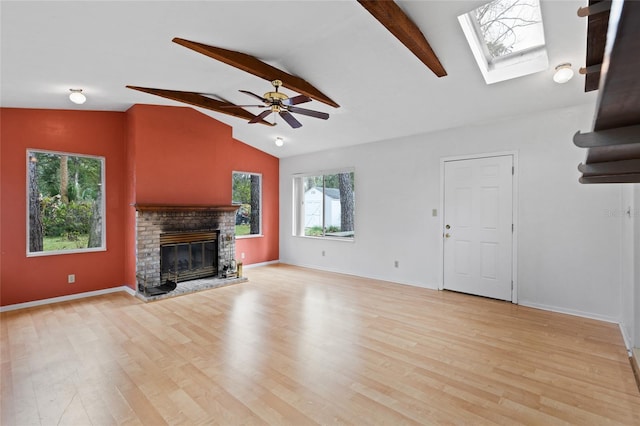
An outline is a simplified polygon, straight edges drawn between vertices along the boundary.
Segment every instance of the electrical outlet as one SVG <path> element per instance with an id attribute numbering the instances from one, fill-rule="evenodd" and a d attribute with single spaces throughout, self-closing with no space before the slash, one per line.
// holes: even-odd
<path id="1" fill-rule="evenodd" d="M 245 259 L 245 254 L 243 251 L 241 254 L 241 259 Z"/>
<path id="2" fill-rule="evenodd" d="M 325 252 L 323 249 L 322 254 L 322 256 L 325 256 Z"/>
<path id="3" fill-rule="evenodd" d="M 395 260 L 394 262 L 394 266 L 395 268 L 399 268 L 399 261 Z"/>
<path id="4" fill-rule="evenodd" d="M 432 215 L 433 217 L 437 217 L 438 214 L 437 209 L 432 209 Z"/>
<path id="5" fill-rule="evenodd" d="M 75 274 L 69 274 L 68 277 L 68 283 L 70 284 L 75 283 Z"/>

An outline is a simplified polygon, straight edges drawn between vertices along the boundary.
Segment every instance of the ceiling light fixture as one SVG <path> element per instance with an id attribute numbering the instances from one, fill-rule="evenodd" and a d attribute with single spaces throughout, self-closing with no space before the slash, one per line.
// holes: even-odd
<path id="1" fill-rule="evenodd" d="M 282 138 L 280 137 L 276 137 L 274 142 L 276 146 L 281 147 L 284 145 L 284 142 Z"/>
<path id="2" fill-rule="evenodd" d="M 71 92 L 69 96 L 69 98 L 73 103 L 78 104 L 82 104 L 86 102 L 86 96 L 82 93 L 82 89 L 69 89 Z"/>
<path id="3" fill-rule="evenodd" d="M 553 78 L 556 83 L 562 84 L 568 82 L 573 77 L 574 73 L 571 67 L 571 63 L 564 63 L 559 65 L 555 68 L 555 72 Z"/>

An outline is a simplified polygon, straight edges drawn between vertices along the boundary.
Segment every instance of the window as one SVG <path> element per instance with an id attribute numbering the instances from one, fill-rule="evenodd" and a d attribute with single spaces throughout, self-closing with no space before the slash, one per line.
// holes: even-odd
<path id="1" fill-rule="evenodd" d="M 104 158 L 68 153 L 27 150 L 27 193 L 28 197 L 27 228 L 27 256 L 42 255 L 105 250 L 104 191 Z"/>
<path id="2" fill-rule="evenodd" d="M 261 201 L 262 195 L 261 180 L 262 176 L 256 173 L 240 172 L 233 172 L 232 183 L 232 204 L 240 205 L 236 213 L 235 225 L 236 237 L 242 236 L 261 235 Z"/>
<path id="3" fill-rule="evenodd" d="M 548 60 L 545 45 L 544 32 L 539 0 L 494 0 L 458 17 L 460 23 L 475 58 L 487 84 L 498 82 L 542 71 L 548 69 Z"/>
<path id="4" fill-rule="evenodd" d="M 354 223 L 355 207 L 354 172 L 345 170 L 330 174 L 315 174 L 295 176 L 293 181 L 294 187 L 294 235 L 312 237 L 328 237 L 348 239 L 353 239 L 355 235 Z"/>

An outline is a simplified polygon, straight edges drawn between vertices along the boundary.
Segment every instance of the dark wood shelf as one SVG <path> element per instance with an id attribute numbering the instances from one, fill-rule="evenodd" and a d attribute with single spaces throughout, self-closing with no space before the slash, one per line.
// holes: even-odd
<path id="1" fill-rule="evenodd" d="M 611 11 L 600 15 L 599 22 L 608 17 L 606 25 L 589 26 L 587 49 L 587 65 L 591 65 L 590 54 L 594 55 L 604 47 L 602 54 L 602 68 L 597 88 L 599 91 L 592 133 L 578 133 L 574 137 L 574 144 L 587 150 L 585 162 L 578 167 L 582 174 L 581 183 L 627 183 L 640 182 L 640 80 L 638 72 L 640 65 L 640 2 L 627 0 L 611 6 Z M 592 0 L 590 5 L 599 3 Z"/>
<path id="2" fill-rule="evenodd" d="M 171 212 L 205 211 L 214 212 L 234 212 L 241 206 L 237 205 L 173 205 L 151 204 L 135 204 L 131 205 L 138 211 Z"/>

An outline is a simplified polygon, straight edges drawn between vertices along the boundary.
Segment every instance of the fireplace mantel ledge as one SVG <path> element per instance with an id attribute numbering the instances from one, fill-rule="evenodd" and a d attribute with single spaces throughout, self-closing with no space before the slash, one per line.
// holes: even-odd
<path id="1" fill-rule="evenodd" d="M 172 205 L 150 204 L 136 204 L 131 205 L 138 211 L 144 212 L 147 211 L 172 212 L 186 212 L 199 211 L 222 212 L 234 212 L 241 206 L 237 205 Z"/>

